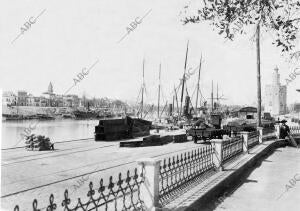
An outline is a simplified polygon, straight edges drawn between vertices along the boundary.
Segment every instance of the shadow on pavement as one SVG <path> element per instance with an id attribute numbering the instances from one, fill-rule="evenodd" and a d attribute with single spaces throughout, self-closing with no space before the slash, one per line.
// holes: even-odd
<path id="1" fill-rule="evenodd" d="M 244 184 L 247 183 L 258 183 L 258 180 L 254 180 L 248 179 L 248 178 L 254 170 L 261 166 L 262 162 L 274 162 L 266 159 L 275 152 L 283 152 L 280 150 L 273 150 L 265 154 L 259 159 L 250 167 L 238 177 L 238 179 L 232 181 L 227 183 L 220 188 L 218 188 L 218 189 L 214 195 L 204 200 L 201 202 L 202 203 L 197 205 L 197 209 L 193 208 L 194 209 L 189 209 L 187 210 L 211 211 L 215 210 L 218 206 L 220 206 L 225 199 L 229 197 L 240 187 Z M 230 208 L 227 209 L 230 210 Z M 229 170 L 231 169 L 226 169 Z"/>

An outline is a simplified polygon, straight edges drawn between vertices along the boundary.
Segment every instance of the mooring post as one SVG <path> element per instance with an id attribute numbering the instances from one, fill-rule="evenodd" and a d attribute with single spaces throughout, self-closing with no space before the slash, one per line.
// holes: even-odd
<path id="1" fill-rule="evenodd" d="M 140 190 L 140 196 L 143 201 L 144 201 L 145 207 L 147 211 L 156 211 L 161 210 L 161 207 L 159 203 L 159 181 L 160 165 L 161 161 L 160 160 L 156 160 L 152 158 L 142 158 L 137 161 L 138 165 L 139 165 L 140 171 L 144 171 L 144 181 L 141 185 Z"/>

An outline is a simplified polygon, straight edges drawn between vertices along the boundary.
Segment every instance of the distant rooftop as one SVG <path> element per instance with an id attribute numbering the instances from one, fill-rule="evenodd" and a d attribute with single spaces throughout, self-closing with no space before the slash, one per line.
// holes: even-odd
<path id="1" fill-rule="evenodd" d="M 240 109 L 239 112 L 247 112 L 256 113 L 257 112 L 257 108 L 255 107 L 244 107 Z"/>

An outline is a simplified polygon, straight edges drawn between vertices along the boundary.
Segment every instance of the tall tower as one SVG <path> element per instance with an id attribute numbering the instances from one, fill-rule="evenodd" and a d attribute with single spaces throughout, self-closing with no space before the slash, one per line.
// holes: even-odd
<path id="1" fill-rule="evenodd" d="M 276 66 L 273 73 L 273 78 L 272 76 L 273 82 L 272 80 L 273 83 L 271 84 L 276 85 L 280 85 L 280 79 L 279 68 Z"/>
<path id="2" fill-rule="evenodd" d="M 273 91 L 273 114 L 280 114 L 280 76 L 278 67 L 276 66 L 273 73 L 273 79 L 272 83 Z"/>
<path id="3" fill-rule="evenodd" d="M 286 110 L 287 87 L 280 84 L 280 76 L 278 67 L 276 66 L 272 75 L 272 82 L 270 85 L 266 85 L 265 102 L 265 112 L 269 112 L 273 115 L 285 114 Z"/>
<path id="4" fill-rule="evenodd" d="M 48 86 L 48 88 L 47 92 L 45 92 L 43 93 L 48 100 L 47 101 L 47 106 L 55 106 L 54 100 L 55 96 L 55 94 L 53 92 L 53 86 L 51 82 L 50 82 Z"/>
<path id="5" fill-rule="evenodd" d="M 48 92 L 49 94 L 53 94 L 53 86 L 51 82 L 50 81 L 48 88 Z"/>

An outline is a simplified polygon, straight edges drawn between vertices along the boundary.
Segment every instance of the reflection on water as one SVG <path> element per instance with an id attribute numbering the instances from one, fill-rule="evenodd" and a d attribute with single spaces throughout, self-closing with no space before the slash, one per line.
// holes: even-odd
<path id="1" fill-rule="evenodd" d="M 51 142 L 56 142 L 70 140 L 88 138 L 94 138 L 94 127 L 98 124 L 98 120 L 82 120 L 64 119 L 59 120 L 32 120 L 10 121 L 2 121 L 2 138 L 1 149 L 6 148 L 18 146 L 24 146 L 24 142 L 21 135 L 26 128 L 32 128 L 31 133 L 42 135 L 46 136 L 50 138 Z M 37 125 L 34 127 L 32 126 Z"/>

